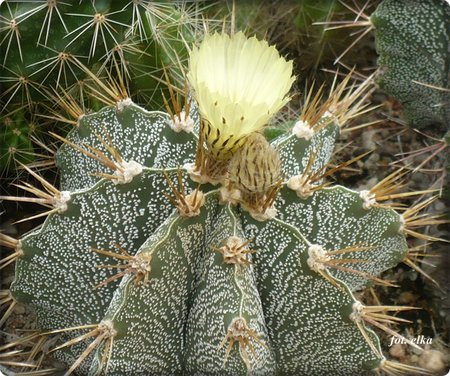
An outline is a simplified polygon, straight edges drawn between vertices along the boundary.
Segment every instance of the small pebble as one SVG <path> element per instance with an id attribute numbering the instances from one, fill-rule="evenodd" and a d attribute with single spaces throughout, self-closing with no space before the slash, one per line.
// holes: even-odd
<path id="1" fill-rule="evenodd" d="M 445 365 L 444 358 L 444 354 L 437 350 L 429 350 L 422 353 L 419 358 L 419 366 L 428 370 L 432 372 L 439 372 L 444 370 Z"/>
<path id="2" fill-rule="evenodd" d="M 362 144 L 364 148 L 369 149 L 376 149 L 377 146 L 373 139 L 375 134 L 377 133 L 377 130 L 368 130 L 362 134 Z"/>
<path id="3" fill-rule="evenodd" d="M 390 349 L 389 352 L 390 355 L 395 358 L 400 359 L 404 357 L 405 355 L 405 350 L 403 345 L 401 344 L 393 344 Z"/>
<path id="4" fill-rule="evenodd" d="M 413 293 L 409 291 L 405 291 L 400 294 L 398 298 L 398 303 L 401 304 L 411 304 L 411 302 L 414 302 L 417 298 Z"/>
<path id="5" fill-rule="evenodd" d="M 15 314 L 19 315 L 23 315 L 25 312 L 25 307 L 21 304 L 17 304 L 15 308 L 14 309 Z"/>
<path id="6" fill-rule="evenodd" d="M 435 204 L 435 210 L 438 212 L 444 211 L 446 210 L 446 206 L 444 202 L 442 201 L 437 201 Z"/>

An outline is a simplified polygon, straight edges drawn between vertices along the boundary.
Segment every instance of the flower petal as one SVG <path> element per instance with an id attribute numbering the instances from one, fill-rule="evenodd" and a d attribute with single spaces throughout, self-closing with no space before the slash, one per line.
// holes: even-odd
<path id="1" fill-rule="evenodd" d="M 194 47 L 190 57 L 190 70 L 188 74 L 189 81 L 194 90 L 199 107 L 200 114 L 211 126 L 220 132 L 212 132 L 216 135 L 219 134 L 223 142 L 227 137 L 242 138 L 262 128 L 276 112 L 280 110 L 290 99 L 287 94 L 294 80 L 292 73 L 292 61 L 288 62 L 283 58 L 273 46 L 269 46 L 266 41 L 260 41 L 255 37 L 247 38 L 241 31 L 231 36 L 224 34 L 207 35 L 199 48 Z M 213 144 L 215 140 L 207 140 L 209 145 Z"/>

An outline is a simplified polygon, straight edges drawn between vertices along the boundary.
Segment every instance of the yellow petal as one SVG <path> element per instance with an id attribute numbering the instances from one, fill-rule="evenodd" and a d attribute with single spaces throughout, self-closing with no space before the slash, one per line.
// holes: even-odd
<path id="1" fill-rule="evenodd" d="M 209 122 L 212 128 L 217 129 L 222 141 L 231 138 L 242 138 L 262 128 L 276 112 L 280 110 L 290 99 L 287 95 L 294 80 L 292 73 L 292 61 L 287 62 L 273 46 L 269 46 L 267 42 L 258 40 L 254 37 L 247 38 L 240 32 L 231 36 L 217 33 L 207 36 L 198 48 L 194 47 L 190 57 L 190 67 L 188 78 L 194 92 L 203 119 Z M 210 146 L 215 140 L 207 140 Z"/>

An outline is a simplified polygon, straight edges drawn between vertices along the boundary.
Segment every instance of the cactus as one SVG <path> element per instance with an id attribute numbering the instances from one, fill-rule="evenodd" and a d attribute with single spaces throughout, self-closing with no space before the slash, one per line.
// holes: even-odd
<path id="1" fill-rule="evenodd" d="M 360 40 L 374 29 L 375 45 L 378 55 L 378 75 L 377 79 L 379 86 L 403 104 L 406 119 L 410 126 L 417 128 L 424 128 L 430 125 L 436 126 L 442 130 L 447 130 L 450 122 L 449 102 L 450 98 L 449 76 L 450 57 L 449 46 L 450 34 L 448 26 L 450 19 L 450 6 L 446 0 L 428 0 L 424 1 L 412 0 L 383 0 L 372 13 L 368 15 L 367 4 L 362 5 L 341 3 L 354 13 L 354 19 L 345 21 L 329 21 L 327 30 L 355 28 L 363 28 L 351 34 L 358 35 L 343 53 L 336 59 L 335 64 L 346 54 L 351 51 Z"/>
<path id="2" fill-rule="evenodd" d="M 327 169 L 336 139 L 348 120 L 367 110 L 365 100 L 370 93 L 370 80 L 359 86 L 349 85 L 349 77 L 331 91 L 328 99 L 320 105 L 320 93 L 311 98 L 292 128 L 269 143 L 259 131 L 289 98 L 287 94 L 292 82 L 292 66 L 264 42 L 238 35 L 211 35 L 191 53 L 189 79 L 198 106 L 182 105 L 173 95 L 171 112 L 147 111 L 126 98 L 95 113 L 80 116 L 56 155 L 62 181 L 59 190 L 28 169 L 42 184 L 45 190 L 34 189 L 35 201 L 50 207 L 43 225 L 18 240 L 2 236 L 2 243 L 16 250 L 6 259 L 16 261 L 15 279 L 10 288 L 10 301 L 33 305 L 40 333 L 30 335 L 44 340 L 59 335 L 53 354 L 70 368 L 66 374 L 117 374 L 324 375 L 370 374 L 372 370 L 413 372 L 415 367 L 401 366 L 386 360 L 371 325 L 395 334 L 383 322 L 401 320 L 386 314 L 388 310 L 401 311 L 409 307 L 364 306 L 354 293 L 374 282 L 391 285 L 377 276 L 407 258 L 406 234 L 414 235 L 418 212 L 426 202 L 399 214 L 385 201 L 397 197 L 394 190 L 401 174 L 395 172 L 369 191 L 359 192 L 324 181 L 334 171 Z"/>
<path id="3" fill-rule="evenodd" d="M 406 119 L 412 127 L 423 128 L 429 125 L 436 125 L 445 130 L 449 128 L 450 120 L 450 51 L 449 47 L 450 33 L 448 26 L 450 19 L 450 5 L 445 1 L 440 0 L 414 1 L 401 1 L 385 0 L 377 8 L 370 18 L 375 29 L 376 47 L 379 55 L 378 63 L 380 71 L 379 82 L 380 87 L 400 101 L 403 105 Z"/>
<path id="4" fill-rule="evenodd" d="M 23 163 L 28 163 L 34 160 L 33 152 L 33 148 L 29 132 L 33 132 L 35 125 L 28 123 L 24 118 L 24 113 L 21 109 L 11 114 L 5 114 L 1 119 L 1 130 L 0 134 L 2 138 L 1 140 L 0 155 L 0 171 L 8 169 L 10 165 L 16 161 Z"/>
<path id="5" fill-rule="evenodd" d="M 419 171 L 431 161 L 441 156 L 441 160 L 445 161 L 445 152 L 449 147 L 448 137 L 450 118 L 450 69 L 450 32 L 448 27 L 450 20 L 450 5 L 446 0 L 407 1 L 383 0 L 371 14 L 367 8 L 367 4 L 341 3 L 354 13 L 354 17 L 345 21 L 337 20 L 329 21 L 327 30 L 345 29 L 349 30 L 360 29 L 349 34 L 356 37 L 336 60 L 335 64 L 356 46 L 365 36 L 374 31 L 375 45 L 378 55 L 375 80 L 381 89 L 401 103 L 405 120 L 400 120 L 400 124 L 420 129 L 420 133 L 435 143 L 429 146 L 429 141 L 425 142 L 426 146 L 410 152 L 398 163 L 410 163 L 426 154 L 430 154 L 418 163 L 413 171 Z"/>
<path id="6" fill-rule="evenodd" d="M 22 117 L 26 118 L 37 112 L 48 116 L 52 115 L 53 103 L 59 99 L 53 92 L 55 88 L 60 95 L 65 92 L 80 96 L 82 102 L 87 97 L 85 91 L 92 86 L 92 77 L 86 72 L 93 72 L 100 77 L 121 77 L 134 101 L 156 109 L 163 108 L 160 80 L 164 66 L 175 75 L 181 76 L 179 66 L 187 57 L 186 43 L 193 43 L 196 31 L 196 10 L 180 3 L 176 5 L 146 1 L 100 1 L 68 2 L 50 0 L 46 1 L 4 1 L 0 7 L 0 45 L 3 52 L 0 64 L 0 80 L 1 84 L 0 105 L 3 114 L 23 111 Z M 30 139 L 19 142 L 10 136 L 8 129 L 2 127 L 0 135 L 7 150 L 14 148 L 27 151 L 33 145 Z M 95 111 L 103 105 L 101 96 L 82 104 Z M 43 131 L 54 130 L 55 126 L 49 129 L 39 124 Z M 1 153 L 2 160 L 7 158 L 7 153 Z M 28 134 L 31 130 L 22 130 L 22 134 Z M 7 167 L 2 163 L 2 169 Z"/>

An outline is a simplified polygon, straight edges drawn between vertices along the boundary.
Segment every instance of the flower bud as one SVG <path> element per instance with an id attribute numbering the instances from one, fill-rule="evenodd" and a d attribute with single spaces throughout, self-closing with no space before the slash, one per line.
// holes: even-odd
<path id="1" fill-rule="evenodd" d="M 258 133 L 254 133 L 248 137 L 245 143 L 234 155 L 230 162 L 229 169 L 229 178 L 235 187 L 246 193 L 265 193 L 279 181 L 281 173 L 281 163 L 278 153 L 267 141 L 264 136 Z"/>

